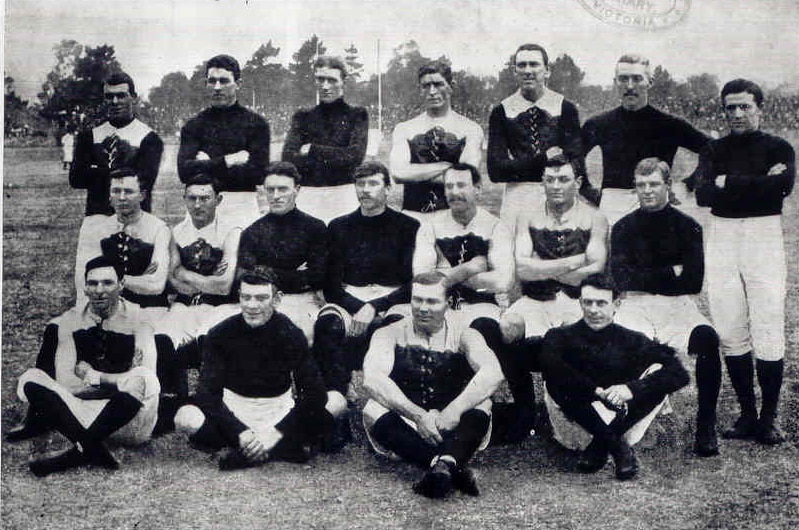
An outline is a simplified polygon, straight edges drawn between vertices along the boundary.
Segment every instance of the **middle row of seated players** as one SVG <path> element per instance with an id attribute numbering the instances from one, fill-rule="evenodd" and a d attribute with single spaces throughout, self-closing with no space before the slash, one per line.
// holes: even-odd
<path id="1" fill-rule="evenodd" d="M 550 160 L 544 174 L 545 205 L 520 219 L 514 252 L 509 228 L 476 204 L 481 190 L 479 172 L 469 165 L 455 165 L 444 173 L 445 193 L 451 208 L 436 213 L 419 228 L 419 222 L 386 206 L 391 179 L 382 163 L 368 162 L 355 170 L 355 189 L 361 208 L 332 222 L 330 227 L 295 208 L 301 177 L 290 163 L 278 162 L 268 168 L 264 184 L 271 212 L 243 231 L 225 220 L 214 207 L 221 201 L 212 181 L 201 174 L 186 185 L 184 194 L 189 216 L 173 229 L 171 241 L 165 224 L 138 207 L 142 197 L 136 176 L 122 173 L 112 178 L 111 199 L 117 214 L 87 218 L 80 232 L 77 271 L 99 253 L 118 263 L 127 278 L 124 296 L 152 312 L 156 331 L 170 336 L 184 366 L 199 366 L 202 338 L 211 326 L 237 312 L 234 284 L 237 274 L 263 265 L 274 270 L 282 296 L 280 310 L 305 332 L 330 391 L 346 397 L 351 371 L 360 367 L 372 333 L 382 325 L 408 314 L 409 281 L 413 275 L 436 270 L 444 274 L 449 305 L 473 319 L 485 317 L 501 321 L 501 336 L 482 328 L 501 363 L 515 401 L 515 420 L 509 432 L 510 439 L 523 439 L 532 427 L 534 398 L 530 372 L 539 370 L 537 359 L 541 337 L 551 328 L 574 322 L 582 315 L 576 298 L 581 280 L 606 268 L 608 225 L 602 213 L 577 198 L 581 182 L 562 155 Z M 700 292 L 703 273 L 701 229 L 697 223 L 668 205 L 669 167 L 655 158 L 640 162 L 635 177 L 642 208 L 614 227 L 611 271 L 630 294 L 621 311 L 620 322 L 698 356 L 700 402 L 695 450 L 701 455 L 717 454 L 715 411 L 720 381 L 717 337 L 688 295 Z M 506 307 L 516 273 L 523 296 Z M 167 314 L 167 278 L 177 295 Z M 343 420 L 336 445 L 346 442 L 349 433 Z M 651 274 L 667 267 L 673 274 Z M 75 275 L 81 293 L 83 275 Z"/>

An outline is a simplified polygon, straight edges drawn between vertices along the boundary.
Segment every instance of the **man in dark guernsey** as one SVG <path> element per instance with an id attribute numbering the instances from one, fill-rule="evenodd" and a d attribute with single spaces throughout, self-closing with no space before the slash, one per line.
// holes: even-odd
<path id="1" fill-rule="evenodd" d="M 716 408 L 721 382 L 721 366 L 718 335 L 707 320 L 699 311 L 694 296 L 701 292 L 704 275 L 704 252 L 701 226 L 692 218 L 669 205 L 670 171 L 666 162 L 656 158 L 645 158 L 635 168 L 635 188 L 640 204 L 639 209 L 619 220 L 612 228 L 610 266 L 615 284 L 626 294 L 616 321 L 621 325 L 647 333 L 653 333 L 651 338 L 672 347 L 680 353 L 696 356 L 696 380 L 698 392 L 698 408 L 694 452 L 704 457 L 717 455 L 719 451 L 716 434 Z M 640 328 L 634 323 L 636 319 L 643 322 L 646 328 Z"/>
<path id="2" fill-rule="evenodd" d="M 578 176 L 583 176 L 579 118 L 577 108 L 561 95 L 547 88 L 546 82 L 550 75 L 548 54 L 544 48 L 537 44 L 524 44 L 518 48 L 513 57 L 514 71 L 519 89 L 494 107 L 490 115 L 487 157 L 488 174 L 491 181 L 497 183 L 506 183 L 500 217 L 507 226 L 515 231 L 517 219 L 522 212 L 538 207 L 545 201 L 541 181 L 547 160 L 560 153 L 574 161 Z"/>
<path id="3" fill-rule="evenodd" d="M 412 318 L 406 318 L 378 330 L 374 335 L 364 361 L 364 387 L 371 397 L 363 409 L 364 422 L 370 442 L 378 453 L 410 462 L 426 470 L 424 476 L 414 487 L 415 492 L 431 498 L 445 497 L 455 488 L 469 495 L 479 495 L 473 472 L 466 466 L 474 453 L 487 445 L 490 434 L 491 395 L 502 380 L 501 369 L 493 353 L 479 332 L 469 327 L 469 322 L 447 308 L 445 277 L 436 271 L 417 276 L 413 279 L 411 296 Z"/>
<path id="4" fill-rule="evenodd" d="M 314 328 L 313 354 L 322 371 L 328 390 L 338 392 L 343 399 L 347 394 L 352 370 L 360 370 L 373 331 L 402 316 L 385 314 L 396 304 L 409 304 L 413 254 L 419 222 L 386 206 L 391 183 L 388 170 L 381 162 L 369 161 L 356 168 L 354 175 L 357 198 L 361 206 L 358 210 L 332 221 L 329 226 L 329 255 L 324 292 L 327 303 L 320 312 Z M 334 445 L 338 446 L 350 439 L 346 423 Z"/>
<path id="5" fill-rule="evenodd" d="M 141 176 L 127 168 L 113 172 L 110 181 L 110 199 L 115 213 L 110 215 L 97 214 L 84 219 L 79 232 L 75 270 L 75 283 L 77 295 L 76 306 L 81 307 L 86 303 L 84 269 L 89 260 L 101 255 L 112 261 L 125 275 L 123 298 L 155 313 L 166 312 L 168 302 L 165 290 L 170 264 L 169 250 L 170 232 L 166 224 L 155 216 L 142 210 L 141 204 L 148 194 L 142 189 Z"/>
<path id="6" fill-rule="evenodd" d="M 302 175 L 304 192 L 298 197 L 298 206 L 307 213 L 328 223 L 335 218 L 346 214 L 358 207 L 352 184 L 352 172 L 363 160 L 366 153 L 369 121 L 367 112 L 364 108 L 351 106 L 344 101 L 344 85 L 347 74 L 347 67 L 339 57 L 321 56 L 314 63 L 314 74 L 319 104 L 313 108 L 298 111 L 294 116 L 284 144 L 282 160 L 293 163 Z"/>
<path id="7" fill-rule="evenodd" d="M 194 402 L 179 409 L 175 421 L 178 430 L 189 434 L 189 440 L 195 447 L 212 452 L 229 448 L 218 460 L 220 470 L 234 470 L 260 465 L 269 460 L 282 460 L 299 463 L 309 460 L 309 448 L 334 423 L 323 382 L 301 330 L 279 311 L 280 295 L 276 286 L 276 277 L 270 270 L 260 267 L 242 275 L 239 297 L 242 312 L 225 320 L 211 329 L 204 344 L 204 358 Z M 292 383 L 296 388 L 296 400 L 292 392 Z"/>
<path id="8" fill-rule="evenodd" d="M 119 297 L 125 281 L 116 263 L 101 256 L 89 261 L 84 268 L 86 304 L 74 307 L 48 324 L 36 368 L 29 369 L 20 378 L 17 389 L 20 399 L 30 404 L 23 427 L 6 432 L 6 441 L 20 441 L 56 430 L 75 444 L 65 452 L 32 461 L 29 466 L 33 474 L 40 477 L 83 465 L 116 470 L 120 465 L 102 442 L 108 438 L 127 444 L 140 444 L 149 440 L 157 419 L 160 384 L 156 376 L 156 348 L 152 329 L 140 317 L 139 307 Z"/>
<path id="9" fill-rule="evenodd" d="M 225 200 L 220 205 L 220 210 L 237 218 L 240 226 L 246 227 L 260 216 L 256 188 L 263 180 L 263 172 L 270 160 L 270 126 L 264 118 L 239 104 L 237 94 L 241 84 L 239 63 L 233 57 L 226 55 L 217 55 L 206 62 L 206 90 L 211 105 L 188 121 L 181 131 L 180 147 L 177 155 L 178 175 L 183 183 L 198 173 L 206 173 L 218 181 Z"/>
<path id="10" fill-rule="evenodd" d="M 452 73 L 449 65 L 441 62 L 434 62 L 421 67 L 418 72 L 418 83 L 425 110 L 419 115 L 396 126 L 392 135 L 392 147 L 390 155 L 390 170 L 395 181 L 404 185 L 402 209 L 406 213 L 420 219 L 426 214 L 447 208 L 443 179 L 444 172 L 455 164 L 463 163 L 479 167 L 482 156 L 483 130 L 478 124 L 451 109 L 452 85 Z"/>
<path id="11" fill-rule="evenodd" d="M 158 173 L 163 150 L 163 142 L 153 130 L 135 117 L 134 110 L 137 100 L 134 82 L 129 75 L 119 72 L 110 75 L 104 82 L 103 91 L 107 120 L 98 126 L 78 134 L 74 149 L 74 159 L 69 170 L 69 183 L 72 188 L 87 190 L 85 215 L 111 215 L 114 211 L 109 200 L 110 172 L 126 168 L 132 170 L 141 177 L 142 189 L 147 195 L 141 207 L 147 212 L 151 212 L 151 195 Z"/>
<path id="12" fill-rule="evenodd" d="M 642 334 L 623 327 L 612 321 L 619 304 L 619 294 L 609 275 L 594 275 L 584 279 L 580 289 L 580 302 L 584 317 L 576 323 L 551 329 L 545 336 L 540 361 L 546 387 L 545 401 L 556 439 L 571 449 L 584 448 L 577 463 L 578 470 L 585 473 L 595 473 L 604 467 L 610 454 L 614 462 L 616 478 L 627 481 L 637 475 L 639 466 L 631 445 L 639 441 L 663 404 L 666 397 L 689 383 L 690 378 L 671 347 L 652 341 Z M 575 429 L 574 423 L 581 428 L 569 437 L 569 431 Z"/>
<path id="13" fill-rule="evenodd" d="M 625 54 L 617 61 L 614 80 L 614 85 L 621 99 L 621 105 L 615 109 L 588 119 L 582 127 L 582 141 L 585 155 L 598 145 L 602 153 L 603 167 L 600 208 L 607 215 L 611 225 L 623 216 L 638 208 L 638 201 L 634 192 L 633 173 L 638 162 L 645 158 L 656 157 L 672 166 L 679 147 L 698 153 L 710 139 L 684 120 L 665 113 L 651 106 L 648 99 L 651 82 L 650 60 L 638 55 Z"/>
<path id="14" fill-rule="evenodd" d="M 575 168 L 561 154 L 548 162 L 543 174 L 544 204 L 520 215 L 516 237 L 515 252 L 516 275 L 521 283 L 522 297 L 513 303 L 501 319 L 506 346 L 496 348 L 514 400 L 514 420 L 508 436 L 509 441 L 522 441 L 534 425 L 534 390 L 531 372 L 540 372 L 539 359 L 541 339 L 549 329 L 573 323 L 582 317 L 578 300 L 580 283 L 588 276 L 604 271 L 607 258 L 608 225 L 605 216 L 591 205 L 578 198 L 582 178 L 575 175 Z"/>
<path id="15" fill-rule="evenodd" d="M 281 309 L 304 333 L 310 344 L 313 337 L 313 328 L 316 316 L 323 304 L 321 294 L 324 284 L 327 262 L 327 229 L 323 222 L 299 210 L 296 206 L 297 195 L 300 191 L 301 176 L 294 165 L 289 162 L 275 162 L 266 168 L 263 186 L 271 211 L 243 231 L 240 241 L 238 257 L 238 274 L 262 265 L 271 268 L 277 276 L 277 287 L 282 292 Z"/>
<path id="16" fill-rule="evenodd" d="M 739 401 L 741 414 L 733 427 L 722 433 L 724 438 L 741 439 L 754 438 L 762 444 L 773 445 L 785 441 L 777 420 L 779 396 L 783 380 L 785 345 L 786 260 L 782 232 L 781 216 L 783 201 L 792 191 L 796 178 L 795 152 L 788 142 L 759 130 L 763 104 L 763 93 L 759 86 L 749 80 L 737 79 L 727 83 L 722 89 L 721 98 L 730 131 L 728 136 L 711 142 L 701 154 L 698 169 L 697 204 L 712 208 L 706 251 L 707 288 L 711 316 L 721 339 L 721 346 L 730 379 Z M 762 402 L 758 419 L 754 389 L 754 369 L 761 389 Z"/>
<path id="17" fill-rule="evenodd" d="M 424 220 L 418 232 L 413 262 L 414 274 L 437 271 L 443 274 L 450 307 L 468 314 L 473 318 L 484 317 L 499 319 L 500 304 L 508 299 L 504 297 L 512 284 L 514 264 L 512 239 L 508 228 L 496 217 L 476 204 L 481 192 L 481 175 L 475 167 L 465 164 L 456 164 L 444 172 L 445 193 L 450 209 L 436 212 Z"/>

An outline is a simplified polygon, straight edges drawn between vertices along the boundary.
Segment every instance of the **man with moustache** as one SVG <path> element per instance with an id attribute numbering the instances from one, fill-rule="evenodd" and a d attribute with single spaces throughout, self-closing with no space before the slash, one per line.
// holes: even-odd
<path id="1" fill-rule="evenodd" d="M 781 220 L 783 202 L 792 192 L 796 176 L 795 152 L 787 141 L 760 131 L 764 97 L 761 88 L 750 80 L 736 79 L 725 84 L 721 92 L 721 100 L 730 131 L 729 135 L 709 143 L 699 157 L 697 203 L 712 208 L 706 254 L 708 297 L 711 316 L 718 330 L 728 373 L 739 402 L 741 415 L 732 427 L 721 434 L 725 439 L 755 439 L 762 444 L 775 445 L 786 440 L 778 425 L 778 403 L 783 380 L 785 348 L 786 261 Z M 758 417 L 754 387 L 755 370 L 762 395 L 761 409 Z"/>
<path id="2" fill-rule="evenodd" d="M 78 134 L 74 148 L 74 158 L 69 169 L 69 183 L 72 188 L 87 190 L 85 216 L 100 214 L 107 215 L 114 213 L 109 198 L 110 175 L 112 171 L 127 168 L 140 175 L 145 198 L 142 204 L 143 211 L 150 212 L 152 191 L 158 174 L 164 143 L 153 130 L 135 117 L 134 109 L 137 101 L 137 96 L 133 80 L 127 73 L 119 72 L 110 75 L 104 82 L 103 91 L 107 121 L 96 127 Z"/>
<path id="3" fill-rule="evenodd" d="M 616 65 L 614 83 L 622 104 L 617 108 L 587 120 L 582 129 L 582 145 L 584 154 L 588 154 L 597 145 L 602 151 L 603 169 L 600 209 L 607 215 L 611 224 L 638 207 L 638 201 L 634 191 L 634 168 L 643 158 L 656 157 L 672 166 L 676 152 L 679 147 L 698 153 L 710 139 L 685 121 L 656 109 L 649 104 L 649 90 L 652 82 L 649 60 L 639 55 L 625 54 L 620 57 Z"/>
<path id="4" fill-rule="evenodd" d="M 493 108 L 489 118 L 489 132 L 487 158 L 488 174 L 492 182 L 505 183 L 505 189 L 500 217 L 506 225 L 515 231 L 519 214 L 531 208 L 539 207 L 544 199 L 541 184 L 542 177 L 547 160 L 560 153 L 573 161 L 577 176 L 582 176 L 584 171 L 581 163 L 580 126 L 577 108 L 561 95 L 547 88 L 546 82 L 550 75 L 548 54 L 544 48 L 537 44 L 524 44 L 518 48 L 513 57 L 514 70 L 519 90 Z"/>
<path id="5" fill-rule="evenodd" d="M 418 83 L 425 111 L 412 119 L 397 125 L 393 131 L 390 158 L 391 173 L 395 181 L 404 185 L 402 209 L 406 213 L 420 219 L 426 214 L 447 208 L 443 180 L 443 174 L 455 164 L 467 164 L 479 168 L 482 155 L 483 130 L 479 125 L 456 112 L 450 107 L 453 88 L 451 67 L 443 62 L 435 62 L 420 67 L 418 74 Z"/>
<path id="6" fill-rule="evenodd" d="M 314 63 L 314 77 L 320 104 L 311 109 L 298 111 L 294 116 L 284 144 L 282 160 L 294 163 L 303 178 L 303 192 L 298 198 L 300 208 L 307 213 L 328 223 L 333 219 L 350 212 L 358 207 L 352 183 L 352 172 L 363 161 L 367 146 L 369 120 L 365 108 L 349 106 L 344 100 L 344 85 L 347 74 L 347 67 L 339 57 L 321 56 Z"/>
<path id="7" fill-rule="evenodd" d="M 180 147 L 177 155 L 178 175 L 183 183 L 198 173 L 206 173 L 219 182 L 224 201 L 220 205 L 220 210 L 226 216 L 237 219 L 239 226 L 246 227 L 259 217 L 260 211 L 255 188 L 262 182 L 264 168 L 270 163 L 270 127 L 265 119 L 238 103 L 237 94 L 241 86 L 240 67 L 236 59 L 228 55 L 217 55 L 206 62 L 206 89 L 210 102 L 210 106 L 188 121 L 181 131 Z"/>
<path id="8" fill-rule="evenodd" d="M 89 261 L 83 269 L 86 303 L 75 307 L 48 324 L 36 368 L 29 369 L 19 379 L 17 395 L 30 405 L 22 427 L 6 433 L 6 441 L 21 441 L 55 430 L 75 444 L 66 451 L 30 462 L 31 473 L 39 477 L 81 466 L 118 469 L 119 463 L 104 445 L 104 440 L 110 438 L 122 443 L 141 444 L 149 439 L 156 422 L 160 386 L 156 374 L 156 347 L 152 329 L 140 317 L 139 307 L 122 299 L 120 295 L 124 285 L 124 277 L 118 265 L 101 255 Z"/>
<path id="9" fill-rule="evenodd" d="M 334 219 L 329 226 L 329 257 L 324 292 L 327 303 L 320 312 L 314 328 L 313 354 L 322 371 L 328 390 L 337 392 L 342 398 L 346 397 L 352 370 L 360 370 L 371 337 L 376 329 L 402 316 L 385 314 L 395 305 L 410 302 L 410 285 L 415 239 L 419 225 L 418 221 L 386 206 L 392 183 L 387 169 L 381 162 L 369 161 L 356 168 L 354 175 L 356 195 L 361 207 L 350 214 Z M 331 444 L 331 449 L 337 449 L 352 437 L 347 424 L 343 424 Z"/>

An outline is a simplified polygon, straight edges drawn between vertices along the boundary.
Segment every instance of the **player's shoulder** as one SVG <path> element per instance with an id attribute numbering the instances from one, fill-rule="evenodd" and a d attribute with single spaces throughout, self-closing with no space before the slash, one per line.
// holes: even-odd
<path id="1" fill-rule="evenodd" d="M 620 115 L 620 107 L 618 107 L 595 115 L 587 119 L 583 127 L 594 128 L 598 128 L 609 124 L 619 119 Z"/>
<path id="2" fill-rule="evenodd" d="M 142 210 L 142 219 L 143 223 L 151 226 L 158 229 L 164 228 L 168 231 L 169 228 L 165 221 L 153 214 Z"/>
<path id="3" fill-rule="evenodd" d="M 321 220 L 307 213 L 297 209 L 296 211 L 298 218 L 305 227 L 310 231 L 316 233 L 322 232 L 325 233 L 327 232 L 327 225 Z"/>

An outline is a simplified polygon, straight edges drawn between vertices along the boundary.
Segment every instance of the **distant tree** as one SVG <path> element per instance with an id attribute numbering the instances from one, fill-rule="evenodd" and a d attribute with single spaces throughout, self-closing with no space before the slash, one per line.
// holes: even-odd
<path id="1" fill-rule="evenodd" d="M 318 56 L 326 53 L 327 49 L 315 33 L 310 39 L 305 41 L 297 52 L 292 55 L 292 61 L 289 65 L 289 70 L 293 76 L 292 104 L 296 107 L 303 107 L 314 106 L 316 99 L 316 92 L 314 80 L 313 63 Z"/>
<path id="2" fill-rule="evenodd" d="M 351 91 L 361 79 L 364 64 L 359 61 L 359 50 L 352 42 L 349 47 L 344 50 L 345 53 L 344 60 L 348 68 L 348 75 L 346 83 L 346 88 Z"/>
<path id="3" fill-rule="evenodd" d="M 60 129 L 78 126 L 91 126 L 102 118 L 102 82 L 111 72 L 122 70 L 116 58 L 113 46 L 103 44 L 97 47 L 83 46 L 74 41 L 64 41 L 55 46 L 56 64 L 47 77 L 39 97 L 41 104 L 40 115 Z"/>
<path id="4" fill-rule="evenodd" d="M 698 75 L 693 75 L 688 77 L 685 84 L 687 85 L 690 96 L 703 101 L 712 99 L 718 96 L 720 89 L 718 79 L 716 76 L 707 73 L 703 73 Z"/>
<path id="5" fill-rule="evenodd" d="M 585 76 L 585 72 L 579 68 L 568 54 L 563 54 L 550 63 L 550 77 L 547 85 L 552 89 L 562 94 L 569 100 L 574 100 L 579 96 L 580 90 L 580 86 Z"/>
<path id="6" fill-rule="evenodd" d="M 670 73 L 663 66 L 657 65 L 652 73 L 651 86 L 649 93 L 651 102 L 656 105 L 665 105 L 671 100 L 677 96 L 677 90 L 678 84 L 673 79 Z"/>
<path id="7" fill-rule="evenodd" d="M 192 84 L 188 77 L 182 72 L 173 72 L 164 76 L 159 85 L 151 89 L 148 96 L 151 119 L 148 123 L 157 130 L 165 134 L 172 134 L 180 128 L 187 118 L 197 112 L 203 105 L 203 96 L 201 87 Z"/>
<path id="8" fill-rule="evenodd" d="M 517 89 L 517 83 L 515 73 L 515 67 L 514 56 L 512 53 L 508 58 L 502 70 L 498 73 L 498 77 L 494 92 L 494 98 L 497 102 L 503 99 L 512 93 Z"/>
<path id="9" fill-rule="evenodd" d="M 420 48 L 416 42 L 412 40 L 400 45 L 394 49 L 394 54 L 388 65 L 383 77 L 383 95 L 384 107 L 388 107 L 388 112 L 391 116 L 393 122 L 402 121 L 419 112 L 421 108 L 418 85 L 418 71 L 420 67 L 432 61 L 432 59 L 421 54 Z M 450 60 L 443 56 L 436 59 L 449 64 Z"/>

